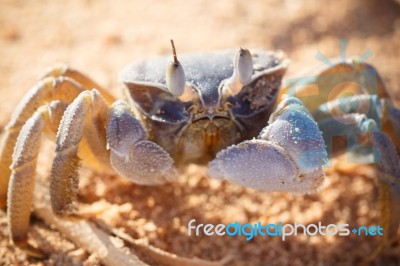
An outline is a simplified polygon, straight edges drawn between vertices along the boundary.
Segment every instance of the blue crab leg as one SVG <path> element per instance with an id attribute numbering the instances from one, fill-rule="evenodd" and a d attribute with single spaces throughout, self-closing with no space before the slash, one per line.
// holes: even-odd
<path id="1" fill-rule="evenodd" d="M 244 186 L 266 191 L 280 191 L 300 193 L 313 192 L 319 188 L 324 180 L 324 174 L 322 167 L 327 159 L 324 141 L 316 123 L 299 100 L 292 98 L 284 98 L 271 117 L 268 126 L 263 129 L 257 139 L 250 140 L 231 146 L 217 154 L 216 158 L 209 163 L 209 175 L 214 178 L 225 179 L 238 184 Z"/>

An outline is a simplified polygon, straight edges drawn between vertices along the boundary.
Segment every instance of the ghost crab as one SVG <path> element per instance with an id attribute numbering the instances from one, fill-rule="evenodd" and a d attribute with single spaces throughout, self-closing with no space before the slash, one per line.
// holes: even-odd
<path id="1" fill-rule="evenodd" d="M 245 49 L 186 55 L 181 56 L 179 63 L 173 43 L 173 61 L 168 63 L 170 57 L 160 57 L 132 64 L 123 71 L 121 77 L 125 87 L 126 101 L 116 100 L 97 84 L 81 73 L 64 66 L 52 68 L 41 81 L 28 92 L 16 108 L 3 136 L 0 154 L 1 185 L 0 206 L 8 205 L 8 222 L 11 240 L 17 245 L 33 253 L 37 252 L 27 244 L 30 210 L 32 203 L 36 165 L 42 133 L 54 138 L 56 132 L 56 154 L 50 176 L 50 194 L 53 213 L 61 216 L 70 215 L 76 208 L 74 204 L 77 192 L 79 161 L 81 157 L 84 164 L 99 171 L 116 173 L 142 185 L 160 185 L 174 180 L 179 166 L 189 163 L 208 164 L 209 177 L 223 179 L 260 190 L 305 193 L 316 191 L 324 181 L 323 165 L 328 161 L 324 139 L 328 142 L 331 135 L 346 135 L 361 141 L 352 142 L 348 151 L 364 156 L 372 156 L 378 164 L 380 185 L 382 189 L 382 224 L 388 232 L 376 253 L 391 241 L 397 230 L 400 219 L 400 171 L 398 154 L 400 110 L 391 103 L 381 80 L 373 67 L 367 64 L 350 62 L 338 64 L 318 73 L 313 82 L 325 82 L 323 77 L 328 74 L 334 80 L 343 73 L 361 69 L 373 73 L 378 81 L 378 95 L 371 95 L 362 90 L 360 95 L 344 98 L 347 103 L 344 111 L 335 97 L 325 104 L 324 97 L 304 99 L 305 106 L 298 98 L 282 94 L 296 88 L 297 82 L 289 83 L 288 87 L 280 90 L 281 81 L 289 62 L 282 53 L 256 50 L 251 53 Z M 397 142 L 393 144 L 389 137 L 381 131 L 381 126 Z M 371 106 L 360 111 L 353 103 Z M 345 85 L 339 92 L 347 91 Z"/>

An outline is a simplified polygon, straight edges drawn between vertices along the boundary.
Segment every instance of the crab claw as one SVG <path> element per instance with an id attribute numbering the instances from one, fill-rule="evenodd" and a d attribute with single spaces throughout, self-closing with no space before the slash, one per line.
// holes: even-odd
<path id="1" fill-rule="evenodd" d="M 165 183 L 174 181 L 177 175 L 172 159 L 167 152 L 158 145 L 153 142 L 145 140 L 145 131 L 139 122 L 131 112 L 128 105 L 122 101 L 118 101 L 113 104 L 109 115 L 109 121 L 107 129 L 107 147 L 110 151 L 110 161 L 112 166 L 117 173 L 129 179 L 138 184 L 145 185 L 160 185 Z"/>
<path id="2" fill-rule="evenodd" d="M 306 174 L 317 170 L 326 163 L 327 159 L 326 147 L 322 136 L 322 132 L 319 129 L 317 124 L 312 117 L 299 100 L 295 101 L 296 98 L 289 96 L 285 96 L 283 100 L 284 106 L 278 106 L 277 110 L 280 114 L 275 118 L 274 114 L 269 121 L 270 125 L 261 131 L 260 138 L 276 143 L 285 149 L 285 150 L 295 162 L 301 174 Z"/>
<path id="3" fill-rule="evenodd" d="M 209 164 L 209 175 L 214 178 L 223 178 L 243 186 L 249 187 L 266 191 L 279 191 L 301 193 L 313 192 L 324 182 L 324 174 L 322 167 L 327 160 L 324 141 L 316 123 L 306 110 L 300 101 L 291 97 L 287 97 L 271 116 L 270 124 L 264 128 L 257 139 L 250 140 L 231 146 L 217 154 L 216 158 Z"/>

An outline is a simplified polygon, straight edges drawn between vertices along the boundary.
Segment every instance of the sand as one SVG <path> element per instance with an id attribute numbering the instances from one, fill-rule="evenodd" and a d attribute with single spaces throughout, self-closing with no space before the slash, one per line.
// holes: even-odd
<path id="1" fill-rule="evenodd" d="M 35 84 L 45 69 L 60 62 L 66 63 L 86 73 L 116 96 L 120 96 L 118 74 L 123 67 L 132 61 L 170 52 L 169 39 L 174 38 L 179 53 L 241 47 L 283 50 L 292 61 L 287 76 L 298 77 L 299 71 L 324 64 L 315 58 L 318 51 L 331 59 L 340 57 L 339 40 L 348 39 L 347 55 L 359 56 L 369 49 L 373 54 L 367 61 L 377 66 L 395 100 L 400 101 L 400 5 L 394 1 L 350 1 L 340 0 L 327 3 L 309 0 L 301 1 L 288 0 L 252 1 L 186 1 L 119 1 L 113 4 L 109 1 L 38 1 L 2 0 L 0 6 L 0 131 L 2 132 L 14 107 L 26 91 Z M 96 217 L 112 226 L 123 229 L 134 238 L 145 238 L 156 247 L 184 257 L 197 257 L 208 260 L 217 260 L 228 254 L 235 256 L 230 265 L 352 265 L 360 262 L 374 250 L 380 238 L 351 235 L 347 237 L 293 236 L 284 241 L 276 237 L 257 237 L 247 242 L 244 237 L 214 236 L 187 236 L 187 223 L 194 218 L 197 223 L 227 224 L 236 221 L 243 223 L 274 223 L 280 221 L 284 223 L 348 223 L 352 227 L 377 224 L 379 216 L 377 207 L 378 191 L 373 167 L 363 165 L 354 170 L 343 172 L 327 168 L 327 182 L 318 193 L 302 196 L 283 193 L 266 193 L 244 188 L 225 182 L 208 179 L 202 167 L 191 166 L 181 175 L 178 182 L 160 187 L 148 187 L 135 185 L 118 176 L 109 176 L 82 168 L 79 198 L 81 204 L 109 206 Z M 63 235 L 33 216 L 30 236 L 48 255 L 48 259 L 38 260 L 27 256 L 9 243 L 4 211 L 0 211 L 0 265 L 95 265 L 98 260 L 66 239 Z M 382 252 L 373 265 L 400 265 L 400 247 L 398 241 Z M 45 175 L 50 163 L 52 145 L 47 143 L 39 170 Z M 145 262 L 152 264 L 151 259 L 144 257 Z"/>

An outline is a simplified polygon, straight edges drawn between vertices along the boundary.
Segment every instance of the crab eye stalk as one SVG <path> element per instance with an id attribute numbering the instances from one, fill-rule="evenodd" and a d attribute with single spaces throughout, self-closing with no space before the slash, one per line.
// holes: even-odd
<path id="1" fill-rule="evenodd" d="M 233 67 L 234 67 L 232 76 L 226 82 L 222 92 L 225 96 L 234 95 L 238 94 L 244 86 L 250 84 L 253 73 L 253 65 L 252 56 L 248 49 L 240 48 L 236 53 L 233 59 Z"/>
<path id="2" fill-rule="evenodd" d="M 236 74 L 237 77 L 242 85 L 246 85 L 250 83 L 252 75 L 253 75 L 253 67 L 252 56 L 248 49 L 242 48 L 240 48 L 236 54 L 234 60 L 234 75 Z"/>
<path id="3" fill-rule="evenodd" d="M 176 51 L 173 40 L 171 40 L 172 49 L 173 55 L 173 61 L 169 62 L 169 63 L 166 69 L 166 82 L 168 90 L 175 96 L 177 97 L 181 96 L 184 92 L 185 86 L 185 74 L 182 66 L 178 60 L 177 58 Z"/>

